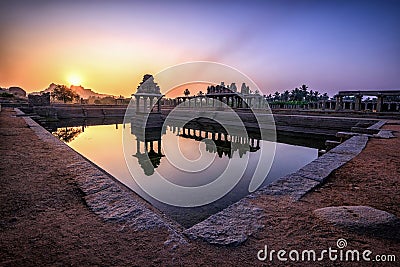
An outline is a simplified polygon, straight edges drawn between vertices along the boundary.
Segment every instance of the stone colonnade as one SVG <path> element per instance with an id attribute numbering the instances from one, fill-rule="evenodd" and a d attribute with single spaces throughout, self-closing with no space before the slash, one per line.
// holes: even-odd
<path id="1" fill-rule="evenodd" d="M 347 109 L 356 111 L 369 110 L 373 110 L 377 112 L 389 111 L 396 112 L 400 112 L 400 102 L 396 101 L 385 101 L 386 98 L 391 97 L 400 97 L 400 90 L 383 90 L 379 91 L 340 91 L 335 97 L 335 109 L 336 111 Z M 363 96 L 375 96 L 377 101 L 362 101 Z M 343 99 L 347 96 L 354 96 L 354 101 L 347 101 Z"/>
<path id="2" fill-rule="evenodd" d="M 139 93 L 135 94 L 134 93 L 136 104 L 136 113 L 144 113 L 153 112 L 160 113 L 161 111 L 161 101 L 160 101 L 163 95 L 159 94 Z M 154 110 L 155 105 L 156 109 Z"/>
<path id="3" fill-rule="evenodd" d="M 216 141 L 222 141 L 235 143 L 248 145 L 252 148 L 260 148 L 260 140 L 258 139 L 247 136 L 247 137 L 236 135 L 231 135 L 227 133 L 210 131 L 207 130 L 195 129 L 187 127 L 169 126 L 171 131 L 175 134 L 179 135 L 181 134 L 185 136 L 192 137 L 196 139 L 203 139 L 207 138 Z"/>
<path id="4" fill-rule="evenodd" d="M 228 106 L 232 108 L 266 108 L 265 99 L 260 95 L 248 95 L 242 96 L 238 94 L 231 93 L 221 94 L 211 94 L 203 96 L 179 97 L 176 98 L 174 105 L 180 105 L 191 108 L 202 107 L 211 107 L 215 108 L 222 107 L 224 102 Z"/>

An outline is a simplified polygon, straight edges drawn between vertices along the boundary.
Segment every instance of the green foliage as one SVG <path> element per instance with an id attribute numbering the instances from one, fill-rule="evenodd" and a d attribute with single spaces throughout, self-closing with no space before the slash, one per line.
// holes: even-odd
<path id="1" fill-rule="evenodd" d="M 56 85 L 51 95 L 54 100 L 55 97 L 55 99 L 63 101 L 65 103 L 70 102 L 74 101 L 72 100 L 78 101 L 80 100 L 80 96 L 71 89 L 64 85 Z"/>
<path id="2" fill-rule="evenodd" d="M 287 90 L 280 94 L 277 90 L 272 96 L 271 94 L 267 96 L 267 100 L 275 103 L 276 104 L 292 104 L 299 105 L 306 104 L 310 102 L 315 102 L 319 100 L 328 100 L 329 96 L 325 92 L 322 96 L 318 91 L 314 91 L 312 90 L 308 91 L 308 86 L 307 86 L 303 84 L 299 87 L 294 89 L 290 92 Z"/>
<path id="3" fill-rule="evenodd" d="M 80 127 L 67 127 L 63 128 L 58 128 L 57 131 L 53 132 L 53 135 L 60 139 L 61 140 L 67 143 L 70 142 L 76 138 L 82 131 Z"/>
<path id="4" fill-rule="evenodd" d="M 6 92 L 4 92 L 0 94 L 0 97 L 10 97 L 8 98 L 14 97 L 14 95 L 10 93 Z"/>

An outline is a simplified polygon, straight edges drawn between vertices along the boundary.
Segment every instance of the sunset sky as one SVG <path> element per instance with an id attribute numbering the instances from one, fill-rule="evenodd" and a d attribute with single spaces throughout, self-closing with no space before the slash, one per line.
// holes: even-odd
<path id="1" fill-rule="evenodd" d="M 311 89 L 328 92 L 331 96 L 339 90 L 354 89 L 400 89 L 400 1 L 250 1 L 44 1 L 16 1 L 0 3 L 0 87 L 20 86 L 29 92 L 43 90 L 51 83 L 69 84 L 72 80 L 101 93 L 128 96 L 135 91 L 144 74 L 148 73 L 155 74 L 167 67 L 189 61 L 213 61 L 229 65 L 241 71 L 255 81 L 264 94 L 291 89 L 306 83 Z"/>

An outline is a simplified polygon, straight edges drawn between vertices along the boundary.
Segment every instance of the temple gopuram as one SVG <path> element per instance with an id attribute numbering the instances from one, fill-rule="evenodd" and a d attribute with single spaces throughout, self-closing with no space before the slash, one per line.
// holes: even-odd
<path id="1" fill-rule="evenodd" d="M 154 81 L 154 77 L 149 74 L 145 74 L 142 81 L 138 86 L 137 91 L 134 95 L 136 102 L 136 113 L 147 113 L 152 112 L 161 113 L 161 105 L 160 101 L 163 96 L 160 91 L 160 87 Z"/>

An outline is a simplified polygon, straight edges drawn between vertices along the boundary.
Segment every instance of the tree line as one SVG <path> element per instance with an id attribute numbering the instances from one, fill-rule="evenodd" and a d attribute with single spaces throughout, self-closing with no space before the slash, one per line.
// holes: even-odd
<path id="1" fill-rule="evenodd" d="M 53 100 L 55 99 L 65 102 L 63 103 L 71 102 L 74 100 L 78 102 L 80 101 L 80 95 L 78 94 L 73 90 L 64 85 L 57 84 L 54 89 L 51 93 L 51 96 Z"/>
<path id="2" fill-rule="evenodd" d="M 308 86 L 303 84 L 299 87 L 292 90 L 291 91 L 287 90 L 281 93 L 277 91 L 273 94 L 270 94 L 266 96 L 267 101 L 274 102 L 290 102 L 294 103 L 305 102 L 314 102 L 320 100 L 329 100 L 329 97 L 327 93 L 322 94 L 318 91 L 308 90 Z M 189 89 L 184 89 L 183 94 L 187 96 L 191 95 Z M 203 91 L 199 91 L 198 95 L 203 95 Z"/>
<path id="3" fill-rule="evenodd" d="M 303 85 L 290 91 L 286 90 L 282 93 L 281 93 L 277 91 L 273 94 L 270 94 L 266 96 L 266 100 L 273 102 L 314 102 L 320 100 L 329 100 L 329 97 L 327 93 L 322 94 L 318 91 L 308 90 L 308 86 L 307 86 L 303 84 Z"/>

